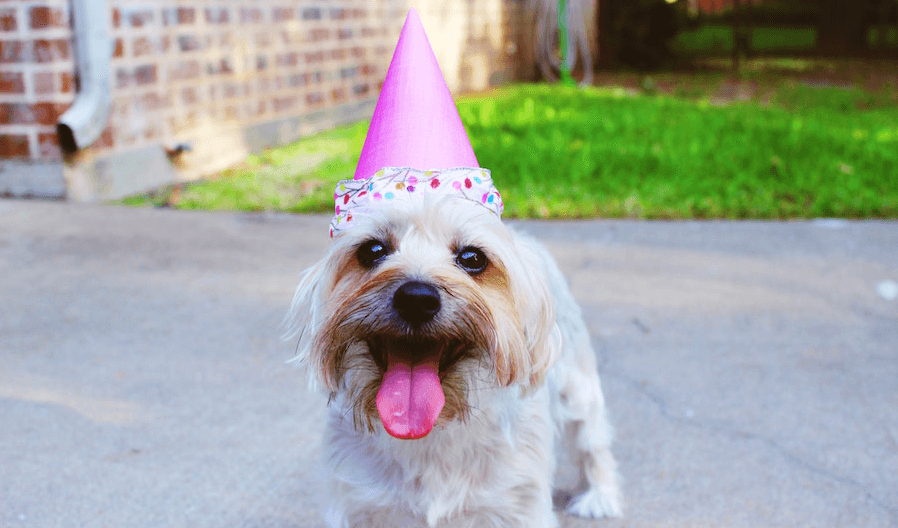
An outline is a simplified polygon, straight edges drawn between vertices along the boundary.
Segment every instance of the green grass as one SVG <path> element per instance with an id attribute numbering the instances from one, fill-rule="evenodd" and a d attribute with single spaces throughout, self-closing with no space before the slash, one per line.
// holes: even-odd
<path id="1" fill-rule="evenodd" d="M 618 88 L 580 89 L 546 85 L 522 85 L 459 101 L 458 106 L 481 165 L 490 169 L 506 204 L 506 217 L 761 218 L 858 217 L 898 217 L 898 108 L 878 102 L 867 92 L 834 88 L 815 89 L 795 84 L 782 88 L 765 107 L 756 101 L 717 107 L 702 98 L 694 100 L 664 96 L 635 95 Z M 218 179 L 185 186 L 178 196 L 135 197 L 128 202 L 136 204 L 167 202 L 182 208 L 332 212 L 332 187 L 339 179 L 351 178 L 365 136 L 367 123 L 341 128 L 251 157 L 244 165 L 232 169 Z"/>
<path id="2" fill-rule="evenodd" d="M 276 210 L 295 212 L 323 212 L 331 210 L 334 184 L 341 179 L 352 178 L 368 127 L 366 122 L 337 128 L 287 145 L 250 155 L 244 163 L 225 171 L 218 177 L 180 187 L 161 189 L 155 193 L 127 197 L 122 203 L 129 205 L 169 205 L 184 209 L 233 210 L 253 211 Z"/>

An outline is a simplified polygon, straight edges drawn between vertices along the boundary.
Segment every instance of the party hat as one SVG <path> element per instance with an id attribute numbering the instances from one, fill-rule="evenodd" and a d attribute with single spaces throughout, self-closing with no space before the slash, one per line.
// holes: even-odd
<path id="1" fill-rule="evenodd" d="M 416 11 L 410 9 L 401 33 L 379 97 L 353 180 L 340 181 L 335 190 L 335 215 L 331 223 L 330 236 L 352 227 L 361 218 L 384 206 L 403 207 L 429 194 L 450 194 L 482 205 L 497 216 L 501 216 L 503 205 L 500 195 L 493 184 L 489 170 L 480 168 L 452 97 Z"/>
<path id="2" fill-rule="evenodd" d="M 458 167 L 479 167 L 478 163 L 450 92 L 416 10 L 410 9 L 401 33 L 379 97 L 354 178 L 359 179 L 369 178 L 378 170 L 385 167 L 409 167 L 422 170 Z"/>

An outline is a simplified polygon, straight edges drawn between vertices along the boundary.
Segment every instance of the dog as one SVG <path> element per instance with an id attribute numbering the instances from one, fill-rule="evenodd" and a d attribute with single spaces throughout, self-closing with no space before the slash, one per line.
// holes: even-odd
<path id="1" fill-rule="evenodd" d="M 478 203 L 451 195 L 432 195 L 400 207 L 379 207 L 334 239 L 326 256 L 302 274 L 287 320 L 288 336 L 298 342 L 297 360 L 307 368 L 312 385 L 330 395 L 325 445 L 328 471 L 326 521 L 333 527 L 440 527 L 549 528 L 559 526 L 553 503 L 567 498 L 566 511 L 575 516 L 593 518 L 621 516 L 621 496 L 609 425 L 594 352 L 580 309 L 554 259 L 536 240 L 512 229 Z"/>

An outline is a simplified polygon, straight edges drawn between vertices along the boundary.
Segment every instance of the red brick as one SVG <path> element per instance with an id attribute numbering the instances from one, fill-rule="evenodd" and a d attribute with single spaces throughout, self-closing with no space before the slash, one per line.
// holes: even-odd
<path id="1" fill-rule="evenodd" d="M 30 105 L 23 103 L 0 103 L 0 124 L 29 124 L 32 119 L 32 115 Z"/>
<path id="2" fill-rule="evenodd" d="M 246 85 L 237 83 L 230 83 L 223 86 L 223 94 L 225 98 L 234 98 L 243 96 L 248 95 L 248 88 Z"/>
<path id="3" fill-rule="evenodd" d="M 38 140 L 41 158 L 58 160 L 62 158 L 62 152 L 59 143 L 58 136 L 54 133 L 38 133 Z"/>
<path id="4" fill-rule="evenodd" d="M 60 115 L 66 110 L 69 105 L 65 105 L 56 103 L 44 102 L 33 104 L 35 120 L 38 124 L 45 125 L 55 125 Z"/>
<path id="5" fill-rule="evenodd" d="M 274 22 L 280 22 L 294 19 L 295 13 L 294 8 L 288 7 L 276 7 L 272 9 L 272 17 Z"/>
<path id="6" fill-rule="evenodd" d="M 36 72 L 34 75 L 34 90 L 36 94 L 49 94 L 55 92 L 55 74 L 52 72 Z"/>
<path id="7" fill-rule="evenodd" d="M 177 19 L 179 24 L 193 24 L 195 21 L 195 8 L 189 8 L 179 7 L 177 10 Z"/>
<path id="8" fill-rule="evenodd" d="M 113 8 L 112 11 L 112 24 L 113 28 L 119 28 L 121 23 L 121 13 L 119 9 L 120 8 Z"/>
<path id="9" fill-rule="evenodd" d="M 0 103 L 0 124 L 30 124 L 55 125 L 57 120 L 58 116 L 62 114 L 68 105 L 64 105 L 47 102 L 42 102 L 33 104 L 19 103 Z"/>
<path id="10" fill-rule="evenodd" d="M 229 13 L 227 9 L 219 7 L 217 8 L 205 8 L 205 17 L 207 22 L 213 24 L 224 24 L 229 22 Z"/>
<path id="11" fill-rule="evenodd" d="M 131 11 L 128 16 L 128 21 L 131 27 L 137 28 L 152 24 L 154 19 L 154 10 L 151 8 L 146 8 L 144 9 Z"/>
<path id="12" fill-rule="evenodd" d="M 353 94 L 357 96 L 364 96 L 368 95 L 369 91 L 369 86 L 366 84 L 358 84 L 353 87 Z"/>
<path id="13" fill-rule="evenodd" d="M 209 75 L 222 74 L 230 74 L 234 71 L 230 61 L 228 58 L 223 58 L 219 60 L 220 61 L 207 63 L 207 72 Z"/>
<path id="14" fill-rule="evenodd" d="M 0 41 L 0 63 L 17 63 L 24 62 L 26 53 L 26 47 L 24 43 L 20 41 Z"/>
<path id="15" fill-rule="evenodd" d="M 20 72 L 0 72 L 0 93 L 24 93 L 24 75 Z"/>
<path id="16" fill-rule="evenodd" d="M 75 81 L 74 74 L 70 72 L 61 72 L 60 77 L 60 84 L 62 93 L 71 93 L 75 91 Z"/>
<path id="17" fill-rule="evenodd" d="M 0 31 L 16 31 L 18 27 L 17 22 L 15 9 L 2 9 L 0 12 Z"/>
<path id="18" fill-rule="evenodd" d="M 30 154 L 27 136 L 16 134 L 0 134 L 0 157 L 8 158 L 11 157 L 29 157 Z"/>
<path id="19" fill-rule="evenodd" d="M 144 65 L 135 67 L 133 75 L 136 85 L 145 85 L 155 83 L 157 79 L 157 68 L 155 64 L 151 65 Z"/>
<path id="20" fill-rule="evenodd" d="M 318 28 L 310 31 L 310 41 L 317 42 L 329 39 L 330 37 L 330 30 L 323 28 Z"/>
<path id="21" fill-rule="evenodd" d="M 152 54 L 155 49 L 155 45 L 149 38 L 145 37 L 135 38 L 132 42 L 132 53 L 134 57 L 139 57 L 145 55 Z"/>
<path id="22" fill-rule="evenodd" d="M 332 90 L 331 95 L 332 99 L 336 102 L 342 101 L 346 99 L 346 90 L 343 88 L 339 88 Z"/>
<path id="23" fill-rule="evenodd" d="M 116 38 L 114 45 L 113 58 L 121 58 L 124 54 L 124 47 L 123 42 L 121 38 Z"/>
<path id="24" fill-rule="evenodd" d="M 188 87 L 181 90 L 181 101 L 186 104 L 190 105 L 199 102 L 200 98 L 196 88 L 192 87 Z"/>
<path id="25" fill-rule="evenodd" d="M 307 105 L 312 106 L 319 104 L 324 102 L 324 95 L 320 92 L 314 92 L 306 95 L 306 101 Z"/>
<path id="26" fill-rule="evenodd" d="M 276 113 L 283 112 L 287 111 L 291 109 L 296 105 L 297 99 L 294 95 L 289 97 L 275 98 L 273 101 L 273 111 Z"/>
<path id="27" fill-rule="evenodd" d="M 33 58 L 35 62 L 42 63 L 54 62 L 58 60 L 67 60 L 69 57 L 69 43 L 67 39 L 54 39 L 50 40 L 42 39 L 34 41 Z"/>
<path id="28" fill-rule="evenodd" d="M 208 45 L 195 34 L 184 34 L 177 37 L 180 52 L 188 52 L 201 50 Z"/>
<path id="29" fill-rule="evenodd" d="M 282 67 L 286 67 L 297 66 L 299 59 L 299 54 L 295 52 L 280 54 L 276 56 L 276 62 L 277 66 Z"/>
<path id="30" fill-rule="evenodd" d="M 286 84 L 292 88 L 296 88 L 302 86 L 306 84 L 308 79 L 308 74 L 294 74 L 286 77 Z"/>
<path id="31" fill-rule="evenodd" d="M 303 9 L 302 14 L 302 20 L 320 20 L 322 16 L 320 8 L 310 8 L 312 7 Z"/>
<path id="32" fill-rule="evenodd" d="M 37 6 L 30 9 L 30 27 L 33 29 L 40 29 L 56 27 L 63 27 L 66 25 L 65 16 L 61 10 L 52 8 L 45 6 Z"/>
<path id="33" fill-rule="evenodd" d="M 125 88 L 129 86 L 131 82 L 132 78 L 131 72 L 126 68 L 118 68 L 116 71 L 116 86 L 119 88 Z"/>
<path id="34" fill-rule="evenodd" d="M 246 7 L 240 9 L 240 19 L 241 23 L 260 23 L 263 21 L 263 17 L 262 10 L 258 8 L 244 8 Z"/>

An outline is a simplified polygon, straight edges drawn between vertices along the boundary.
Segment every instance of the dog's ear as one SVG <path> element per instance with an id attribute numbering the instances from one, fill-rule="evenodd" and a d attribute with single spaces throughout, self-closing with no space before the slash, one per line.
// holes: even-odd
<path id="1" fill-rule="evenodd" d="M 509 299 L 514 309 L 516 323 L 513 332 L 517 334 L 516 339 L 503 338 L 508 349 L 504 350 L 500 347 L 496 365 L 499 382 L 507 386 L 517 382 L 536 387 L 541 384 L 547 372 L 556 362 L 561 350 L 561 333 L 556 323 L 554 299 L 550 289 L 549 276 L 546 269 L 548 256 L 542 254 L 542 250 L 533 240 L 517 235 L 516 254 L 503 263 L 508 280 Z"/>
<path id="2" fill-rule="evenodd" d="M 328 293 L 327 288 L 331 281 L 330 273 L 329 258 L 325 258 L 303 272 L 298 285 L 289 311 L 283 323 L 285 329 L 283 337 L 286 341 L 296 341 L 296 356 L 292 361 L 297 361 L 304 366 L 308 366 L 309 357 L 315 338 L 318 333 L 323 322 L 324 303 Z M 310 373 L 310 384 L 316 384 L 316 373 Z"/>

